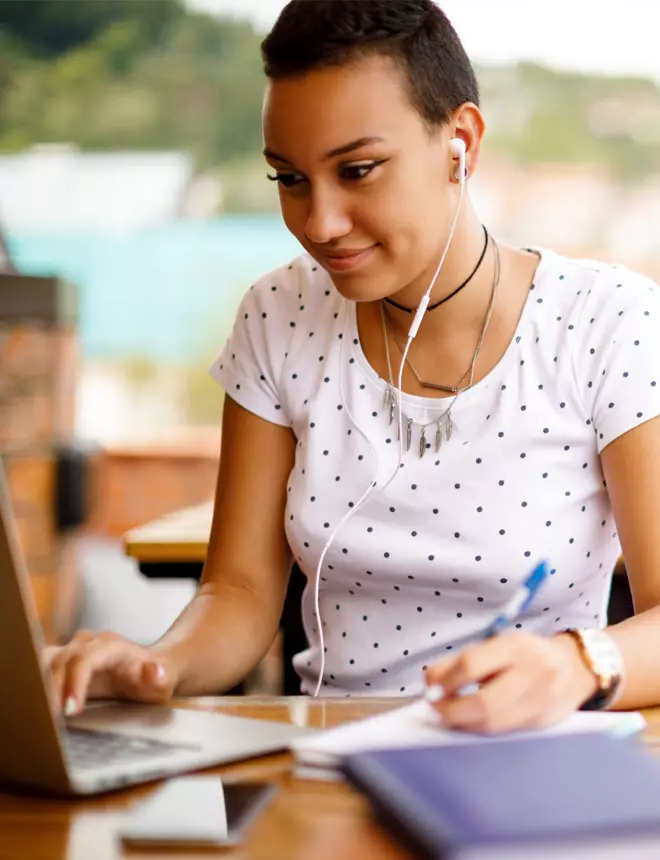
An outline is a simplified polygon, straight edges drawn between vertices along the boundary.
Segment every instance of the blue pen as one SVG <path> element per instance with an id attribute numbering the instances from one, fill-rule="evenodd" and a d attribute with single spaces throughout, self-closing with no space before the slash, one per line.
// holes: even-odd
<path id="1" fill-rule="evenodd" d="M 520 616 L 524 613 L 532 602 L 548 574 L 548 562 L 542 561 L 535 567 L 502 610 L 489 626 L 483 634 L 484 638 L 491 638 L 517 621 Z"/>
<path id="2" fill-rule="evenodd" d="M 481 637 L 485 639 L 492 638 L 515 623 L 531 604 L 549 573 L 547 561 L 542 561 L 534 568 L 501 611 L 485 630 Z M 432 703 L 440 701 L 444 695 L 444 689 L 438 685 L 431 685 L 426 688 L 425 695 L 426 700 Z M 466 693 L 472 692 L 479 687 L 475 683 L 461 692 Z"/>

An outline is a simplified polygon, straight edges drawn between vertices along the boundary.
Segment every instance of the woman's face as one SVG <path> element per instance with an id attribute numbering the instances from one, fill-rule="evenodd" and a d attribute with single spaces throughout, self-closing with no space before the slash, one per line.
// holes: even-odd
<path id="1" fill-rule="evenodd" d="M 347 298 L 358 301 L 373 301 L 420 283 L 422 293 L 426 289 L 442 253 L 458 201 L 458 185 L 451 182 L 453 167 L 448 145 L 450 126 L 431 132 L 409 98 L 404 75 L 389 58 L 377 55 L 355 62 L 269 83 L 264 108 L 264 155 L 278 178 L 281 209 L 286 226 L 312 257 L 329 272 L 338 290 Z"/>

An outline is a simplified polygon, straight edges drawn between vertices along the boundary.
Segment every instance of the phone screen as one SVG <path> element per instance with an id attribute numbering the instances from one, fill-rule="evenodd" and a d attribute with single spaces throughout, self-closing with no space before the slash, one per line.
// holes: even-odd
<path id="1" fill-rule="evenodd" d="M 233 831 L 241 830 L 244 824 L 265 801 L 271 792 L 273 787 L 268 784 L 258 783 L 246 784 L 230 784 L 224 786 L 225 806 L 227 818 L 228 831 L 231 835 Z"/>
<path id="2" fill-rule="evenodd" d="M 275 792 L 275 786 L 265 783 L 245 783 L 223 784 L 219 776 L 195 775 L 171 779 L 131 811 L 120 829 L 120 837 L 127 843 L 141 843 L 199 845 L 234 845 L 240 842 L 249 826 Z"/>

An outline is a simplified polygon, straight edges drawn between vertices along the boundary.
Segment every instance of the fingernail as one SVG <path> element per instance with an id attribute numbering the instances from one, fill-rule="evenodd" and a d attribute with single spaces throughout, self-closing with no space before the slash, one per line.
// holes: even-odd
<path id="1" fill-rule="evenodd" d="M 77 711 L 77 704 L 75 698 L 72 696 L 70 696 L 66 699 L 64 711 L 65 716 L 73 716 Z"/>
<path id="2" fill-rule="evenodd" d="M 161 682 L 165 681 L 166 677 L 166 672 L 165 667 L 161 664 L 159 662 L 156 666 L 156 676 L 157 680 Z"/>
<path id="3" fill-rule="evenodd" d="M 429 685 L 425 691 L 425 697 L 426 701 L 432 704 L 436 703 L 440 701 L 444 698 L 445 693 L 443 687 L 440 685 Z"/>
<path id="4" fill-rule="evenodd" d="M 478 683 L 474 682 L 461 688 L 458 695 L 465 696 L 474 694 L 478 692 L 480 688 Z"/>

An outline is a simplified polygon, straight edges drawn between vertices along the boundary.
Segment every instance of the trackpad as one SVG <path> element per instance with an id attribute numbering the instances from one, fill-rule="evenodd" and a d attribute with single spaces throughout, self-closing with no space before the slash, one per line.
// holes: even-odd
<path id="1" fill-rule="evenodd" d="M 127 734 L 136 737 L 153 738 L 166 743 L 200 745 L 207 749 L 230 749 L 236 752 L 284 748 L 295 738 L 305 734 L 310 734 L 312 730 L 274 721 L 233 716 L 215 712 L 172 707 L 165 707 L 127 703 L 112 703 L 106 705 L 90 707 L 81 714 L 67 720 L 67 725 L 76 728 Z"/>
<path id="2" fill-rule="evenodd" d="M 138 737 L 142 736 L 172 743 L 191 743 L 197 746 L 204 741 L 207 734 L 215 735 L 221 728 L 223 721 L 223 715 L 208 712 L 133 703 L 109 703 L 90 706 L 82 713 L 66 721 L 68 726 L 72 728 L 119 733 Z"/>

